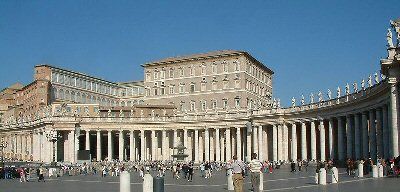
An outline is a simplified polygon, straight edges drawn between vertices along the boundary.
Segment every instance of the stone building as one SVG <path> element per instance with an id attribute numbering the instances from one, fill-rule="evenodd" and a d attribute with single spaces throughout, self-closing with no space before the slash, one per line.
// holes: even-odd
<path id="1" fill-rule="evenodd" d="M 8 144 L 2 155 L 8 159 L 42 162 L 62 161 L 75 163 L 79 160 L 77 152 L 86 151 L 96 160 L 144 161 L 157 160 L 172 160 L 173 148 L 180 143 L 187 147 L 188 161 L 227 161 L 235 154 L 240 159 L 247 159 L 252 152 L 258 153 L 260 160 L 284 161 L 300 159 L 317 160 L 333 159 L 341 162 L 348 158 L 389 158 L 399 156 L 399 138 L 398 121 L 399 117 L 398 82 L 400 75 L 400 45 L 393 45 L 392 39 L 388 37 L 388 56 L 381 60 L 381 75 L 376 74 L 361 82 L 359 89 L 356 82 L 351 90 L 348 84 L 343 90 L 339 87 L 335 97 L 330 91 L 325 99 L 322 93 L 318 94 L 318 98 L 309 103 L 292 101 L 292 106 L 284 108 L 272 101 L 272 78 L 273 72 L 246 52 L 240 51 L 220 51 L 165 59 L 144 64 L 144 82 L 115 83 L 84 74 L 47 65 L 35 66 L 34 82 L 25 86 L 13 86 L 2 91 L 0 95 L 1 116 L 0 129 L 0 139 Z"/>

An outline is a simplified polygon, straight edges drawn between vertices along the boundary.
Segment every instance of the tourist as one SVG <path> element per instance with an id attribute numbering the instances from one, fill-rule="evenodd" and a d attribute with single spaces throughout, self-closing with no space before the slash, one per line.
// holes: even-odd
<path id="1" fill-rule="evenodd" d="M 38 170 L 38 182 L 42 181 L 45 182 L 44 177 L 45 168 L 41 166 Z"/>
<path id="2" fill-rule="evenodd" d="M 192 162 L 191 164 L 190 162 L 188 169 L 188 181 L 191 182 L 192 182 L 193 178 L 194 171 Z"/>
<path id="3" fill-rule="evenodd" d="M 296 170 L 296 164 L 293 159 L 291 162 L 291 172 L 295 172 Z"/>
<path id="4" fill-rule="evenodd" d="M 237 156 L 233 156 L 233 159 L 229 161 L 229 169 L 232 169 L 232 176 L 234 188 L 235 192 L 243 192 L 243 173 L 246 167 L 245 166 L 243 162 L 237 159 Z"/>
<path id="5" fill-rule="evenodd" d="M 259 192 L 260 184 L 260 178 L 261 162 L 257 159 L 257 155 L 256 153 L 252 153 L 251 158 L 251 160 L 249 164 L 249 169 L 251 173 L 251 180 L 252 188 L 254 192 Z"/>

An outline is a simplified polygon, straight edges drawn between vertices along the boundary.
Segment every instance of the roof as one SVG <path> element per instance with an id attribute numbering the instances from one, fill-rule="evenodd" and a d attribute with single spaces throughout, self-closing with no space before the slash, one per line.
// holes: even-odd
<path id="1" fill-rule="evenodd" d="M 219 51 L 215 51 L 204 53 L 195 54 L 182 56 L 172 57 L 165 58 L 160 60 L 146 63 L 141 66 L 143 67 L 166 64 L 178 63 L 190 61 L 203 60 L 207 59 L 223 57 L 234 56 L 238 56 L 243 55 L 247 57 L 251 60 L 258 64 L 259 66 L 273 74 L 274 72 L 256 59 L 249 54 L 248 52 L 235 50 L 217 50 Z"/>

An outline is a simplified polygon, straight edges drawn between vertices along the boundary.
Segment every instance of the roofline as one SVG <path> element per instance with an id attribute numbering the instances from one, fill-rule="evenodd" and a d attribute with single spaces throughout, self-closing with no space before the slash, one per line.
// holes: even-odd
<path id="1" fill-rule="evenodd" d="M 179 57 L 175 59 L 173 58 L 172 57 L 170 61 L 160 61 L 150 62 L 140 65 L 143 67 L 144 67 L 169 64 L 186 62 L 189 61 L 196 61 L 209 59 L 222 57 L 237 56 L 243 55 L 247 57 L 264 69 L 269 72 L 269 73 L 274 74 L 274 73 L 271 69 L 267 67 L 262 63 L 249 54 L 248 52 L 244 51 L 234 51 L 230 53 L 221 53 L 213 55 L 207 56 L 202 56 L 194 57 L 196 56 L 191 57 L 188 54 L 187 58 L 180 59 Z"/>
<path id="2" fill-rule="evenodd" d="M 92 78 L 97 80 L 106 82 L 110 84 L 112 84 L 116 86 L 118 86 L 118 84 L 117 83 L 102 79 L 87 74 L 74 71 L 68 69 L 64 69 L 59 67 L 57 67 L 47 64 L 38 64 L 40 65 L 35 65 L 35 69 L 37 67 L 49 67 L 55 69 L 69 72 L 75 74 L 84 76 Z"/>

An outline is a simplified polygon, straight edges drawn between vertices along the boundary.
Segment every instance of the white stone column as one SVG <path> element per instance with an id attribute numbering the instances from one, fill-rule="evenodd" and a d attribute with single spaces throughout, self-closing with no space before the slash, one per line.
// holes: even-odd
<path id="1" fill-rule="evenodd" d="M 283 125 L 278 125 L 277 138 L 277 156 L 278 160 L 284 160 L 283 157 Z"/>
<path id="2" fill-rule="evenodd" d="M 333 120 L 331 117 L 328 122 L 328 136 L 329 144 L 328 142 L 329 147 L 328 145 L 329 155 L 329 159 L 331 159 L 331 160 L 336 158 L 335 155 L 333 145 L 334 143 L 333 138 L 334 140 L 333 133 Z"/>
<path id="3" fill-rule="evenodd" d="M 257 139 L 259 144 L 258 147 L 258 157 L 261 162 L 263 162 L 264 159 L 263 152 L 264 145 L 263 140 L 263 126 L 261 125 L 259 126 L 258 127 L 258 139 Z"/>
<path id="4" fill-rule="evenodd" d="M 273 125 L 273 148 L 272 146 L 273 152 L 273 161 L 278 161 L 278 125 L 274 124 L 276 125 Z"/>
<path id="5" fill-rule="evenodd" d="M 241 134 L 241 129 L 240 127 L 236 127 L 236 135 L 237 147 L 236 145 L 237 156 L 238 160 L 242 160 L 242 152 L 241 145 L 242 147 Z"/>
<path id="6" fill-rule="evenodd" d="M 230 128 L 228 127 L 225 132 L 226 146 L 225 145 L 226 149 L 226 157 L 227 161 L 228 159 L 232 159 L 231 149 L 231 145 L 230 136 L 231 138 Z"/>
<path id="7" fill-rule="evenodd" d="M 125 160 L 124 157 L 124 135 L 122 130 L 120 130 L 119 133 L 119 149 L 118 147 L 119 151 L 119 161 L 123 161 Z"/>
<path id="8" fill-rule="evenodd" d="M 199 138 L 198 129 L 195 129 L 194 132 L 195 148 L 194 153 L 195 159 L 194 157 L 195 161 L 195 162 L 199 162 L 199 149 L 198 151 L 199 147 Z"/>
<path id="9" fill-rule="evenodd" d="M 168 145 L 167 140 L 166 131 L 164 128 L 162 131 L 162 139 L 161 137 L 162 141 L 161 140 L 162 144 L 162 160 L 168 160 L 167 147 Z"/>
<path id="10" fill-rule="evenodd" d="M 85 136 L 85 150 L 90 150 L 90 132 L 91 131 L 87 130 L 84 132 L 86 133 Z"/>
<path id="11" fill-rule="evenodd" d="M 361 136 L 360 131 L 360 118 L 358 113 L 354 114 L 354 121 L 355 121 L 354 125 L 355 131 L 354 130 L 355 138 L 354 136 L 355 142 L 354 140 L 355 158 L 357 159 L 361 158 L 361 149 L 360 140 Z"/>
<path id="12" fill-rule="evenodd" d="M 215 134 L 213 133 L 213 129 L 209 129 L 209 147 L 210 145 L 209 150 L 209 157 L 210 161 L 215 161 L 215 141 L 214 143 L 215 139 Z"/>
<path id="13" fill-rule="evenodd" d="M 284 123 L 282 132 L 283 134 L 283 141 L 282 139 L 283 147 L 283 159 L 286 161 L 288 161 L 289 152 L 288 148 L 289 150 L 289 133 L 288 128 L 286 123 Z"/>
<path id="14" fill-rule="evenodd" d="M 351 121 L 351 115 L 347 115 L 346 118 L 346 140 L 347 148 L 346 146 L 347 156 L 345 157 L 350 158 L 354 157 L 353 156 L 352 145 L 352 141 L 353 137 L 352 132 L 353 129 Z"/>
<path id="15" fill-rule="evenodd" d="M 315 122 L 313 121 L 311 121 L 311 140 L 310 138 L 311 142 L 311 160 L 315 160 L 317 159 L 316 154 L 316 135 Z"/>
<path id="16" fill-rule="evenodd" d="M 345 156 L 344 135 L 345 130 L 344 132 L 343 120 L 341 116 L 337 117 L 338 123 L 338 129 L 337 133 L 338 137 L 337 136 L 338 140 L 338 158 L 340 161 L 344 161 L 345 160 Z"/>
<path id="17" fill-rule="evenodd" d="M 306 129 L 306 122 L 303 121 L 301 124 L 301 148 L 302 160 L 307 160 L 307 146 Z"/>
<path id="18" fill-rule="evenodd" d="M 368 137 L 368 127 L 367 112 L 363 112 L 362 115 L 361 131 L 362 133 L 362 153 L 364 158 L 368 158 L 369 154 L 369 149 L 368 142 L 369 144 Z"/>
<path id="19" fill-rule="evenodd" d="M 112 131 L 110 130 L 108 130 L 108 135 L 107 133 L 108 137 L 107 136 L 108 140 L 108 144 L 107 142 L 108 146 L 108 161 L 111 161 L 113 158 L 113 145 L 112 141 L 113 143 L 112 135 Z"/>
<path id="20" fill-rule="evenodd" d="M 210 156 L 209 158 L 210 152 L 210 146 L 209 133 L 209 129 L 207 128 L 205 128 L 205 136 L 204 140 L 205 150 L 205 161 L 210 161 Z"/>
<path id="21" fill-rule="evenodd" d="M 134 161 L 136 160 L 135 157 L 136 157 L 135 152 L 135 145 L 134 147 L 135 142 L 135 138 L 134 131 L 132 130 L 130 130 L 129 135 L 129 149 L 130 149 L 129 151 L 130 161 Z"/>
<path id="22" fill-rule="evenodd" d="M 158 160 L 157 159 L 157 154 L 156 156 L 157 150 L 157 145 L 156 134 L 155 130 L 152 130 L 151 133 L 151 157 L 152 161 Z"/>
<path id="23" fill-rule="evenodd" d="M 173 130 L 173 147 L 176 147 L 178 144 L 177 130 L 175 130 L 177 129 Z"/>
<path id="24" fill-rule="evenodd" d="M 101 147 L 101 134 L 100 130 L 97 130 L 96 139 L 96 159 L 97 161 L 101 161 L 102 160 Z"/>
<path id="25" fill-rule="evenodd" d="M 141 149 L 140 160 L 143 161 L 145 161 L 145 138 L 144 134 L 145 136 L 145 131 L 143 130 L 140 131 L 141 143 L 140 142 L 141 146 L 140 145 Z"/>
<path id="26" fill-rule="evenodd" d="M 221 132 L 221 136 L 220 134 L 221 140 L 221 144 L 220 142 L 221 150 L 221 160 L 225 162 L 229 161 L 231 159 L 225 158 L 225 148 L 226 150 L 225 145 L 225 138 L 224 133 Z"/>
<path id="27" fill-rule="evenodd" d="M 246 154 L 244 158 L 244 160 L 246 160 L 250 159 L 251 155 L 252 144 L 252 140 L 251 135 L 253 133 L 248 132 L 250 131 L 247 127 L 246 129 L 246 141 L 247 145 Z"/>
<path id="28" fill-rule="evenodd" d="M 291 139 L 292 137 L 291 144 L 291 159 L 296 162 L 297 160 L 297 136 L 296 123 L 292 123 L 291 128 L 292 132 L 291 133 Z"/>
<path id="29" fill-rule="evenodd" d="M 216 150 L 216 160 L 217 162 L 221 161 L 220 154 L 220 137 L 219 130 L 220 132 L 219 128 L 216 128 L 215 131 L 215 144 L 216 148 L 215 146 Z"/>
<path id="30" fill-rule="evenodd" d="M 382 132 L 382 112 L 381 108 L 377 108 L 376 111 L 376 135 L 377 151 L 377 156 L 379 157 L 383 157 L 383 153 L 382 155 L 383 149 Z"/>
<path id="31" fill-rule="evenodd" d="M 252 152 L 257 153 L 258 153 L 258 143 L 257 130 L 257 126 L 254 125 L 252 128 L 252 144 L 253 148 Z M 250 156 L 251 158 L 251 155 Z"/>
<path id="32" fill-rule="evenodd" d="M 376 137 L 376 130 L 375 117 L 375 113 L 373 109 L 372 108 L 369 112 L 369 126 L 370 124 L 369 131 L 369 136 L 370 144 L 369 142 L 370 152 L 370 158 L 376 162 L 377 153 L 376 148 L 377 150 Z"/>
<path id="33" fill-rule="evenodd" d="M 325 149 L 326 149 L 325 133 L 325 129 L 324 122 L 323 120 L 320 120 L 319 124 L 320 136 L 320 159 L 321 161 L 325 161 L 326 159 Z"/>
<path id="34" fill-rule="evenodd" d="M 390 82 L 391 87 L 390 96 L 390 106 L 391 120 L 390 125 L 391 123 L 390 129 L 391 141 L 390 145 L 391 150 L 390 150 L 392 154 L 389 154 L 390 157 L 398 157 L 399 155 L 399 143 L 398 138 L 399 140 L 398 123 L 398 111 L 397 113 L 398 107 L 398 93 L 397 82 Z"/>
<path id="35" fill-rule="evenodd" d="M 389 139 L 390 141 L 389 135 L 388 118 L 388 110 L 386 105 L 385 104 L 382 108 L 382 114 L 383 118 L 382 122 L 383 134 L 383 150 L 384 150 L 383 154 L 385 159 L 390 158 L 389 155 Z"/>

